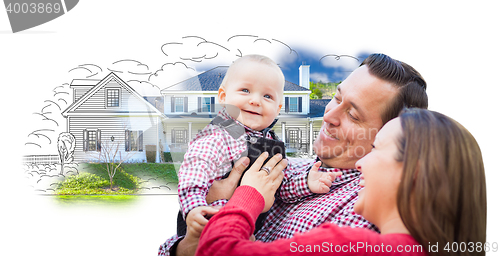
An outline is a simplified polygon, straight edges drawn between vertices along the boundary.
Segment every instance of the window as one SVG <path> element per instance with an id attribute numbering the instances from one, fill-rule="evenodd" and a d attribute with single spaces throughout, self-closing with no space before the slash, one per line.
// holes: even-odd
<path id="1" fill-rule="evenodd" d="M 97 137 L 96 134 L 98 132 L 94 131 L 88 131 L 88 151 L 96 151 L 97 147 L 96 148 L 97 143 L 96 138 Z"/>
<path id="2" fill-rule="evenodd" d="M 299 143 L 299 130 L 288 130 L 288 135 L 287 137 L 288 143 Z"/>
<path id="3" fill-rule="evenodd" d="M 119 103 L 120 95 L 119 96 L 120 90 L 118 89 L 107 89 L 107 93 L 106 97 L 107 103 L 107 107 L 119 107 Z"/>
<path id="4" fill-rule="evenodd" d="M 202 112 L 211 112 L 210 108 L 211 106 L 210 98 L 206 97 L 202 98 Z"/>
<path id="5" fill-rule="evenodd" d="M 143 151 L 143 131 L 137 131 L 125 130 L 125 151 Z"/>
<path id="6" fill-rule="evenodd" d="M 184 104 L 184 99 L 182 98 L 175 98 L 175 112 L 183 112 Z"/>
<path id="7" fill-rule="evenodd" d="M 214 112 L 215 110 L 215 97 L 198 97 L 198 106 L 199 112 Z"/>
<path id="8" fill-rule="evenodd" d="M 89 130 L 85 129 L 83 132 L 83 150 L 86 151 L 100 151 L 101 149 L 101 134 L 100 130 Z"/>
<path id="9" fill-rule="evenodd" d="M 171 112 L 173 113 L 177 113 L 188 112 L 188 97 L 171 97 Z"/>
<path id="10" fill-rule="evenodd" d="M 302 112 L 302 97 L 285 97 L 285 112 L 298 112 L 296 113 Z"/>
<path id="11" fill-rule="evenodd" d="M 319 134 L 319 131 L 313 131 L 313 140 L 314 142 Z"/>
<path id="12" fill-rule="evenodd" d="M 298 112 L 298 98 L 296 97 L 292 97 L 290 98 L 289 107 L 289 112 Z"/>
<path id="13" fill-rule="evenodd" d="M 176 144 L 178 143 L 183 144 L 188 143 L 187 130 L 185 129 L 172 129 L 172 143 Z"/>

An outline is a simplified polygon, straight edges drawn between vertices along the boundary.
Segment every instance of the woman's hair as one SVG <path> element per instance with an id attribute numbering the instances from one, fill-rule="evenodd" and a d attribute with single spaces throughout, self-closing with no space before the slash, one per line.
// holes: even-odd
<path id="1" fill-rule="evenodd" d="M 480 149 L 474 138 L 462 125 L 450 118 L 439 113 L 415 108 L 404 110 L 400 115 L 401 123 L 403 132 L 398 144 L 399 151 L 396 160 L 403 162 L 403 170 L 397 196 L 398 209 L 403 222 L 413 237 L 427 250 L 438 243 L 439 253 L 430 252 L 431 255 L 484 255 L 484 247 L 481 253 L 476 245 L 483 245 L 486 241 L 486 189 L 484 168 Z M 455 249 L 459 246 L 459 251 L 452 249 L 453 241 Z M 465 252 L 461 252 L 464 246 L 468 247 Z M 448 244 L 449 252 L 443 249 Z M 468 251 L 473 247 L 472 253 Z"/>

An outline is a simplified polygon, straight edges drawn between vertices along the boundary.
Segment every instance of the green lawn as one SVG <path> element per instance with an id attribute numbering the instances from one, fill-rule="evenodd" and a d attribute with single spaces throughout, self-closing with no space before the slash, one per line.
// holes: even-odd
<path id="1" fill-rule="evenodd" d="M 56 191 L 59 201 L 64 202 L 70 201 L 77 202 L 87 202 L 91 201 L 110 202 L 127 202 L 135 200 L 138 189 L 144 181 L 153 180 L 163 184 L 168 184 L 171 189 L 176 189 L 178 181 L 176 172 L 176 168 L 178 169 L 180 164 L 175 164 L 167 163 L 163 164 L 155 163 L 141 163 L 123 164 L 120 166 L 113 179 L 113 189 L 110 189 L 109 177 L 104 163 L 88 163 L 86 164 L 80 164 L 78 168 L 79 174 L 66 177 L 64 181 L 60 183 Z"/>
<path id="2" fill-rule="evenodd" d="M 127 205 L 136 201 L 140 198 L 136 195 L 60 195 L 56 197 L 59 204 L 66 205 L 76 204 L 95 205 L 97 206 L 102 205 L 115 205 L 113 206 Z"/>

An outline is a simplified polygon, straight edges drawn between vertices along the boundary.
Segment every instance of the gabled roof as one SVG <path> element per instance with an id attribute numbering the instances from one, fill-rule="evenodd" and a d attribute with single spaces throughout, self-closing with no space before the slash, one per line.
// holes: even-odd
<path id="1" fill-rule="evenodd" d="M 198 75 L 178 83 L 161 90 L 161 92 L 170 91 L 213 91 L 217 92 L 222 81 L 227 71 L 228 67 L 226 66 L 220 66 L 204 72 L 199 74 Z"/>
<path id="2" fill-rule="evenodd" d="M 284 89 L 285 93 L 287 91 L 310 91 L 310 90 L 300 86 L 296 84 L 285 80 L 285 84 Z"/>
<path id="3" fill-rule="evenodd" d="M 97 79 L 73 79 L 70 86 L 72 88 L 82 86 L 86 87 L 87 86 L 94 86 L 98 84 L 101 80 Z"/>
<path id="4" fill-rule="evenodd" d="M 88 91 L 76 101 L 74 102 L 67 108 L 61 113 L 65 117 L 67 117 L 69 113 L 75 110 L 91 97 L 98 91 L 107 84 L 113 79 L 124 89 L 126 90 L 140 101 L 142 101 L 147 107 L 160 116 L 164 116 L 162 112 L 161 112 L 153 106 L 118 76 L 112 72 L 97 83 L 93 88 Z M 88 86 L 96 82 L 93 80 L 86 83 L 79 84 L 83 86 Z"/>
<path id="5" fill-rule="evenodd" d="M 224 78 L 229 67 L 225 66 L 220 66 L 201 73 L 193 77 L 173 85 L 161 90 L 162 93 L 173 91 L 210 91 L 217 92 L 223 79 Z M 284 91 L 309 91 L 309 90 L 291 82 L 285 81 Z"/>

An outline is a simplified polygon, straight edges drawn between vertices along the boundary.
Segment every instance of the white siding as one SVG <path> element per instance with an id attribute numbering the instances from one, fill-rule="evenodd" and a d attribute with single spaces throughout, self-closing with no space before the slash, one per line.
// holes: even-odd
<path id="1" fill-rule="evenodd" d="M 74 96 L 73 101 L 76 102 L 78 100 L 94 86 L 78 86 L 78 88 L 74 88 Z"/>
<path id="2" fill-rule="evenodd" d="M 124 157 L 128 154 L 133 155 L 128 162 L 141 162 L 146 160 L 145 151 L 145 145 L 157 145 L 158 131 L 156 123 L 158 118 L 154 117 L 104 117 L 70 117 L 70 128 L 69 132 L 74 135 L 76 140 L 75 155 L 75 162 L 97 161 L 98 157 L 98 152 L 83 152 L 83 132 L 85 129 L 90 130 L 95 130 L 99 129 L 101 132 L 101 144 L 104 145 L 107 141 L 108 143 L 113 135 L 114 141 L 118 145 L 121 156 Z M 136 131 L 141 130 L 143 131 L 143 145 L 144 147 L 142 152 L 138 151 L 130 153 L 125 151 L 125 129 Z"/>
<path id="3" fill-rule="evenodd" d="M 93 93 L 90 97 L 77 108 L 74 112 L 98 111 L 121 112 L 143 112 L 152 111 L 152 109 L 146 105 L 144 101 L 125 89 L 112 78 L 109 82 L 97 91 Z M 119 89 L 119 107 L 107 107 L 106 103 L 107 89 Z"/>

